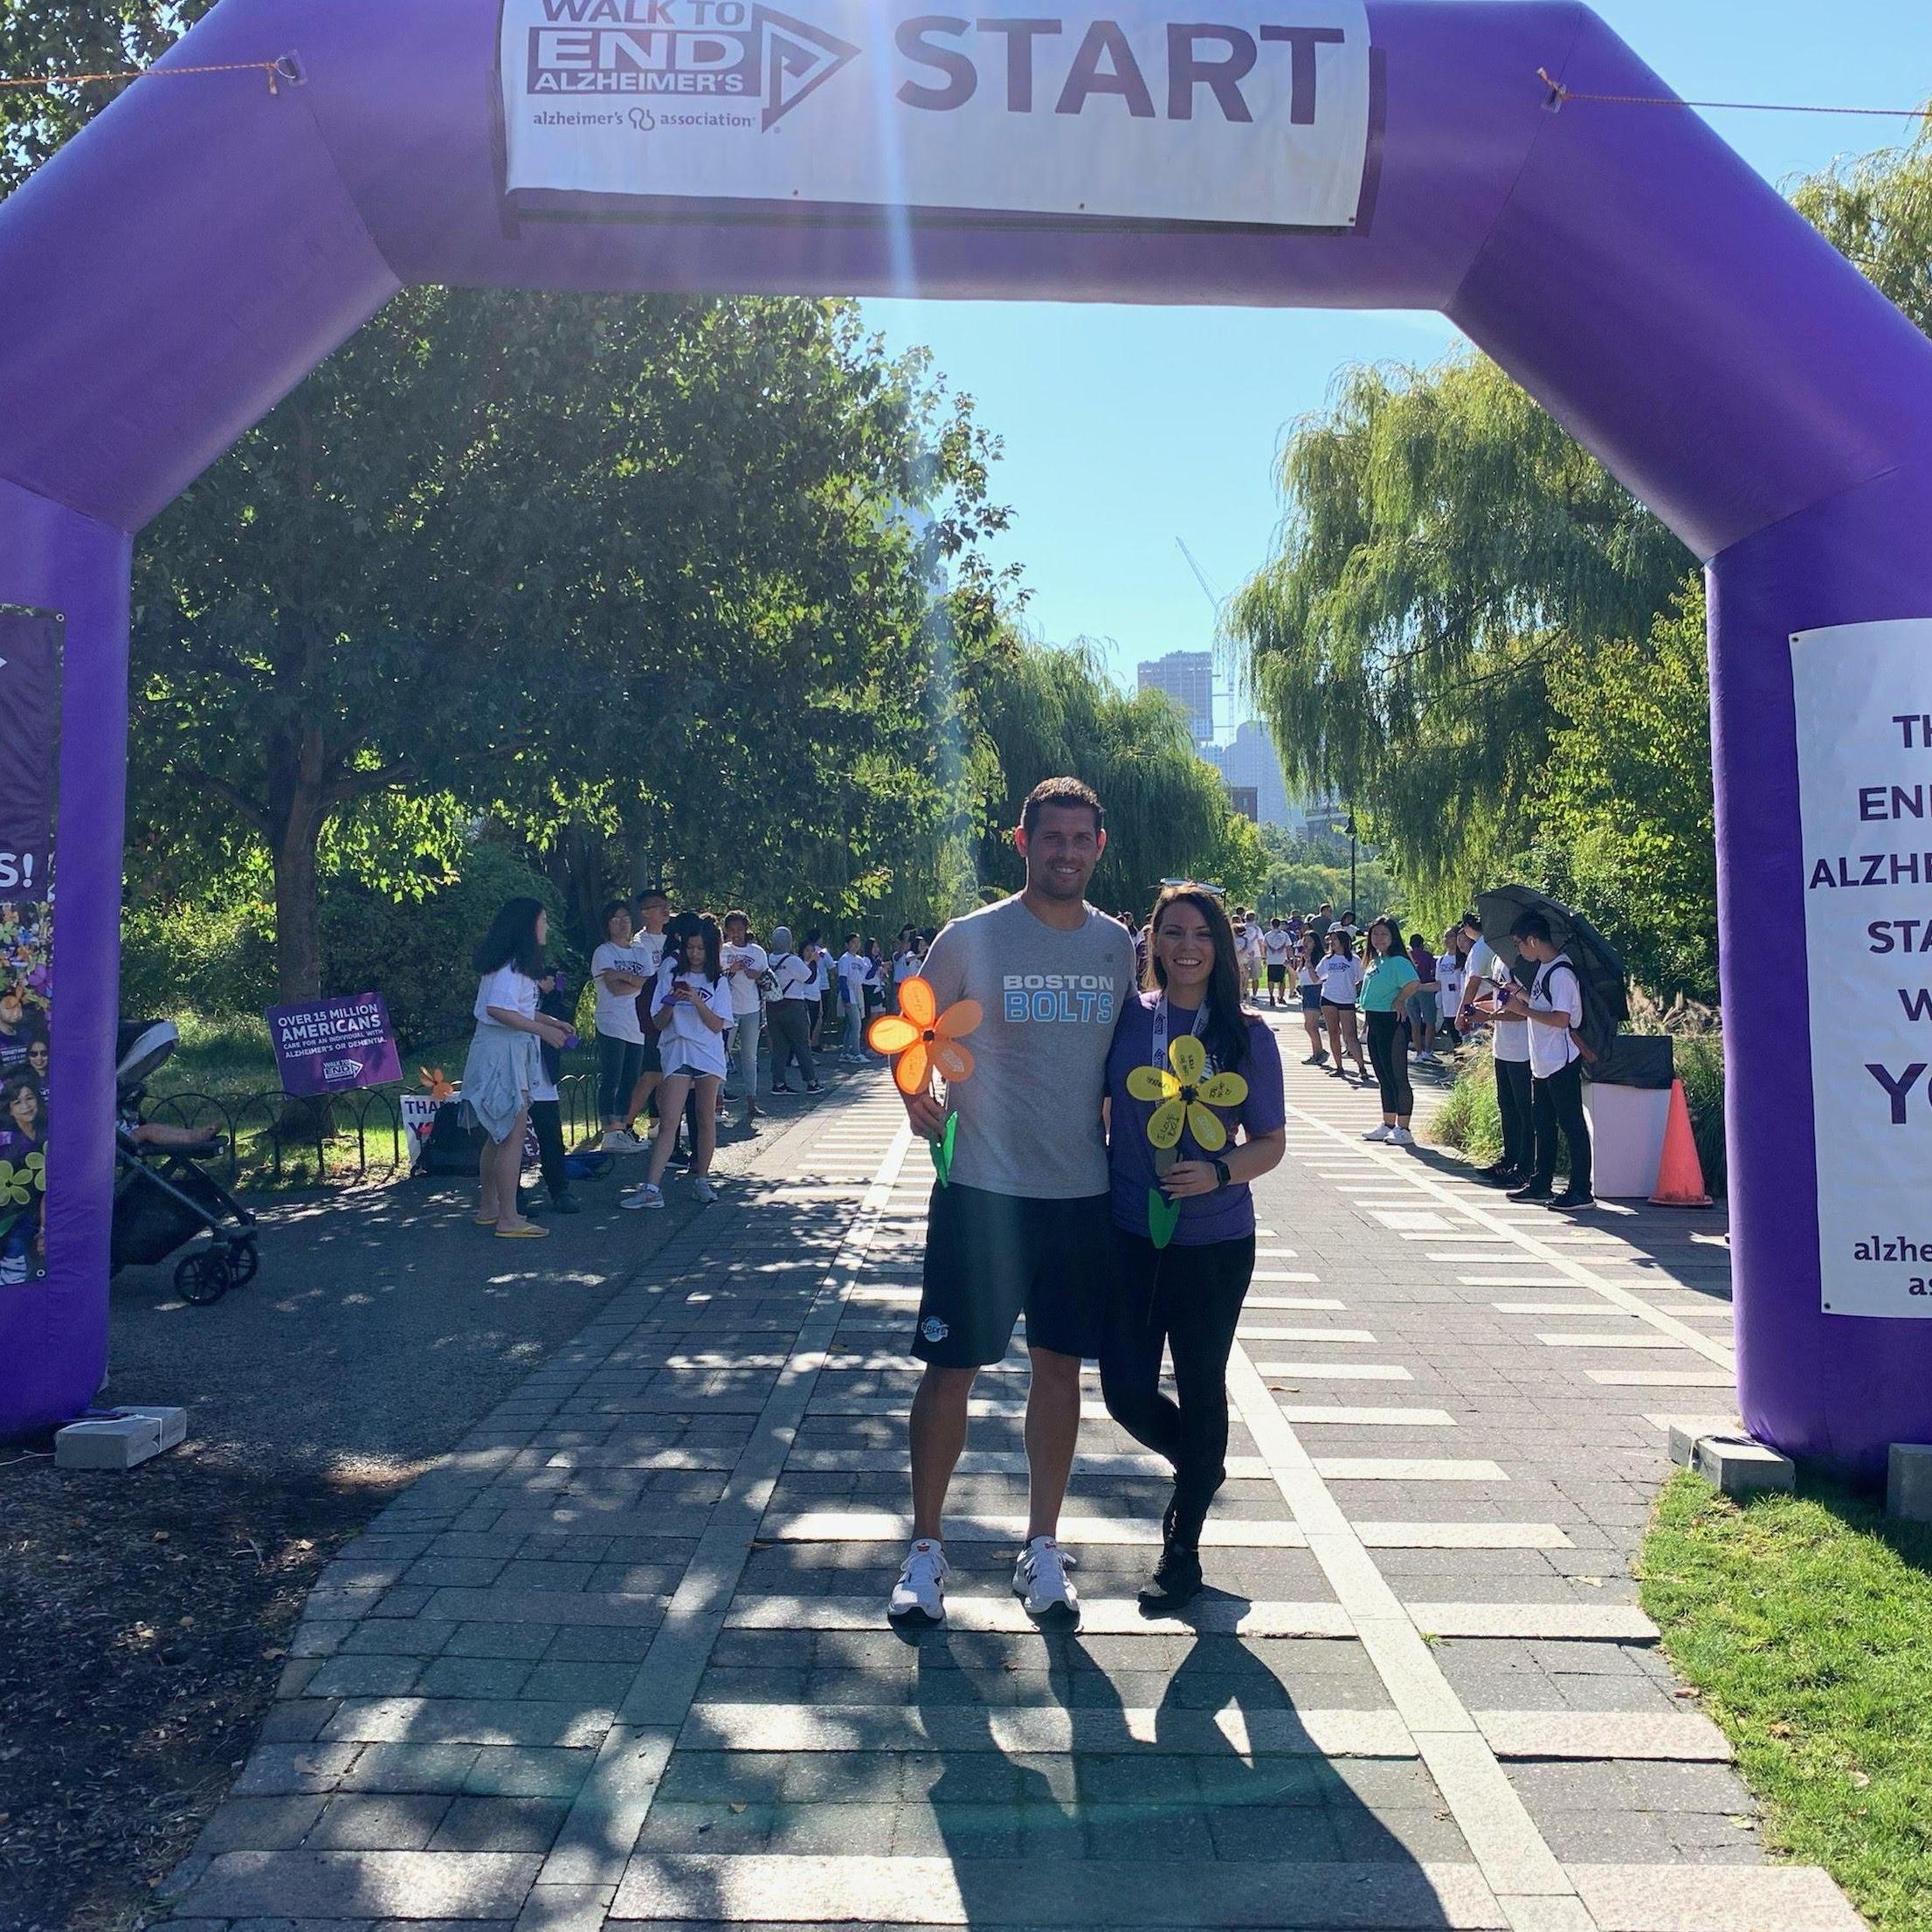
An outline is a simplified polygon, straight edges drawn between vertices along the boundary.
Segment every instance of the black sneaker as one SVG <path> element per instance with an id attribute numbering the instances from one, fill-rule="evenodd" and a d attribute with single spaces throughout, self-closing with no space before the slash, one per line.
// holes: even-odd
<path id="1" fill-rule="evenodd" d="M 553 1197 L 549 1204 L 552 1211 L 560 1214 L 573 1215 L 582 1211 L 581 1204 L 567 1191 Z"/>
<path id="2" fill-rule="evenodd" d="M 1571 1211 L 1590 1209 L 1597 1205 L 1593 1193 L 1570 1189 L 1556 1194 L 1547 1204 L 1555 1211 Z"/>
<path id="3" fill-rule="evenodd" d="M 1473 1177 L 1488 1184 L 1505 1187 L 1522 1184 L 1523 1177 L 1518 1170 L 1508 1163 L 1498 1163 L 1477 1173 Z"/>
<path id="4" fill-rule="evenodd" d="M 1549 1186 L 1532 1181 L 1509 1190 L 1507 1197 L 1512 1200 L 1546 1202 L 1552 1199 L 1555 1190 Z"/>
<path id="5" fill-rule="evenodd" d="M 804 1094 L 815 1095 L 821 1094 L 825 1090 L 824 1083 L 817 1081 L 808 1082 L 804 1090 Z"/>
<path id="6" fill-rule="evenodd" d="M 776 1095 L 790 1096 L 796 1091 L 786 1083 L 773 1082 L 768 1089 L 769 1093 Z"/>

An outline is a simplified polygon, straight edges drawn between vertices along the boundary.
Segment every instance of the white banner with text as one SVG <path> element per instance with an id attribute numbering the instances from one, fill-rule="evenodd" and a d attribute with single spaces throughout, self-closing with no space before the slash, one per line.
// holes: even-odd
<path id="1" fill-rule="evenodd" d="M 594 197 L 614 211 L 695 203 L 732 202 L 742 214 L 900 208 L 939 213 L 1343 229 L 1353 224 L 1363 191 L 1370 116 L 1370 36 L 1363 0 L 1221 0 L 1205 11 L 1143 1 L 1101 14 L 1046 16 L 1038 6 L 956 17 L 921 11 L 898 0 L 789 0 L 783 11 L 751 0 L 502 0 L 500 53 L 507 190 L 512 197 Z"/>
<path id="2" fill-rule="evenodd" d="M 1842 1315 L 1932 1319 L 1932 618 L 1826 628 L 1797 634 L 1791 641 L 1805 894 L 1805 924 L 1823 1310 Z"/>

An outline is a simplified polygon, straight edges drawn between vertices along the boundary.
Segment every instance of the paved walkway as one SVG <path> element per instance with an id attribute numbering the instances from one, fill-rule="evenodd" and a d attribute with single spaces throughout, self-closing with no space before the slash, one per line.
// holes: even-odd
<path id="1" fill-rule="evenodd" d="M 1671 1680 L 1630 1575 L 1674 1414 L 1725 1415 L 1731 1403 L 1727 1254 L 1717 1216 L 1608 1210 L 1582 1225 L 1507 1203 L 1436 1155 L 1363 1145 L 1373 1096 L 1294 1066 L 1287 1163 L 1258 1190 L 1266 1232 L 1235 1361 L 1232 1477 L 1209 1528 L 1211 1593 L 1181 1622 L 1143 1621 L 1132 1598 L 1150 1563 L 1165 1482 L 1092 1397 L 1064 1534 L 1080 1556 L 1084 1631 L 1048 1639 L 1029 1628 L 1007 1588 L 1025 1503 L 1019 1357 L 983 1376 L 949 1530 L 951 1625 L 911 1640 L 882 1628 L 880 1608 L 903 1546 L 906 1357 L 929 1170 L 882 1078 L 819 1114 L 809 1156 L 735 1187 L 336 1562 L 314 1596 L 263 1740 L 171 1887 L 177 1932 L 462 1928 L 583 1932 L 614 1924 L 1383 1929 L 1495 1928 L 1532 1932 L 1831 1932 L 1860 1923 L 1823 1873 L 1766 1865 L 1722 1736 Z"/>

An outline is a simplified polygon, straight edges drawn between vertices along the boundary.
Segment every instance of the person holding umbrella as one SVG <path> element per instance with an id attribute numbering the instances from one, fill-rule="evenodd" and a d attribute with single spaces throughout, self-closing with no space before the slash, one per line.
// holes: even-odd
<path id="1" fill-rule="evenodd" d="M 1542 1200 L 1557 1208 L 1573 1210 L 1592 1207 L 1590 1138 L 1581 1094 L 1581 1052 L 1574 1033 L 1584 1017 L 1582 982 L 1569 956 L 1555 944 L 1549 921 L 1540 911 L 1522 914 L 1510 931 L 1521 956 L 1535 968 L 1529 990 L 1512 983 L 1506 997 L 1508 1015 L 1528 1022 L 1530 1059 L 1534 1169 L 1527 1183 L 1509 1191 L 1511 1200 Z M 1561 1195 L 1553 1190 L 1558 1132 L 1569 1146 L 1570 1182 Z"/>

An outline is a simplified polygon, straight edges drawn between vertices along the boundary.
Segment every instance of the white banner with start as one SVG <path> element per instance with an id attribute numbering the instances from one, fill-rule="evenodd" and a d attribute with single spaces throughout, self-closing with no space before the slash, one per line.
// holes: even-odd
<path id="1" fill-rule="evenodd" d="M 1038 6 L 953 17 L 920 11 L 899 0 L 789 0 L 783 11 L 752 0 L 503 0 L 500 52 L 507 192 L 537 208 L 561 196 L 639 205 L 727 202 L 821 217 L 858 209 L 1345 230 L 1354 222 L 1363 191 L 1370 121 L 1370 39 L 1363 0 L 1221 0 L 1210 10 L 1131 3 L 1103 15 L 1046 16 Z"/>

